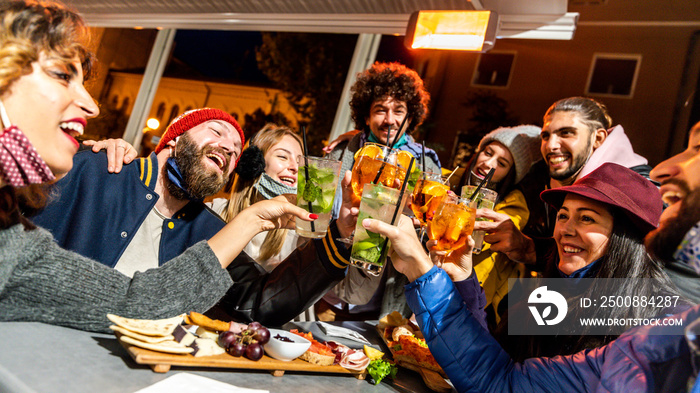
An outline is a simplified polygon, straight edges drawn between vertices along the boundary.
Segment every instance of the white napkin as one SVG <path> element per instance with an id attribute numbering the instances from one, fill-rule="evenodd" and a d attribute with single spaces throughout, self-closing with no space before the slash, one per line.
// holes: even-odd
<path id="1" fill-rule="evenodd" d="M 171 376 L 152 385 L 134 393 L 269 393 L 269 390 L 263 390 L 242 388 L 208 378 L 193 374 L 182 372 Z"/>
<path id="2" fill-rule="evenodd" d="M 319 327 L 327 336 L 331 336 L 338 337 L 360 342 L 366 344 L 371 345 L 371 343 L 363 336 L 357 332 L 350 329 L 345 328 L 329 324 L 321 321 L 316 322 Z"/>

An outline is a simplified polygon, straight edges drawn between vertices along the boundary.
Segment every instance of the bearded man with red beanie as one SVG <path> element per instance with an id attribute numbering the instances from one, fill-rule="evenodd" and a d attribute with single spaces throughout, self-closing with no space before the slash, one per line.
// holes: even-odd
<path id="1" fill-rule="evenodd" d="M 49 202 L 45 209 L 34 217 L 34 222 L 50 231 L 60 246 L 100 262 L 130 276 L 164 264 L 198 242 L 207 240 L 224 227 L 225 222 L 203 204 L 203 199 L 220 191 L 228 181 L 240 156 L 244 140 L 242 129 L 231 115 L 219 109 L 203 108 L 185 112 L 171 122 L 152 154 L 128 164 L 118 173 L 108 173 L 107 154 L 82 151 L 75 155 L 73 171 L 54 185 L 57 198 Z M 333 223 L 327 237 L 297 250 L 265 280 L 252 279 L 265 275 L 264 270 L 243 252 L 228 268 L 235 284 L 218 307 L 217 317 L 258 321 L 277 324 L 289 321 L 312 304 L 345 275 L 350 253 L 341 242 L 330 248 L 323 244 L 335 243 L 335 238 L 344 237 L 338 230 L 350 235 L 353 226 Z"/>

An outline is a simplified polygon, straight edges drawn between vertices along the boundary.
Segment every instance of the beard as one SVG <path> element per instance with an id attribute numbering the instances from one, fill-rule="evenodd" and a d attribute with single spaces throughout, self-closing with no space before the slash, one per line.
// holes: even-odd
<path id="1" fill-rule="evenodd" d="M 591 149 L 592 141 L 589 137 L 584 151 L 576 155 L 572 155 L 572 163 L 569 167 L 558 173 L 550 170 L 550 177 L 558 181 L 566 180 L 572 178 L 577 174 L 578 174 L 583 167 L 587 162 L 592 153 Z"/>
<path id="2" fill-rule="evenodd" d="M 645 239 L 645 244 L 649 253 L 654 257 L 666 263 L 670 263 L 674 262 L 674 255 L 679 245 L 689 230 L 700 221 L 700 189 L 696 189 L 687 194 L 682 201 L 676 216 L 665 220 L 659 227 L 648 234 Z"/>
<path id="3" fill-rule="evenodd" d="M 185 132 L 180 138 L 177 144 L 176 149 L 177 153 L 174 158 L 184 180 L 185 191 L 170 181 L 166 182 L 168 190 L 172 196 L 178 199 L 203 199 L 206 197 L 214 195 L 221 190 L 227 181 L 226 174 L 210 169 L 204 165 L 204 160 L 210 160 L 205 156 L 211 152 L 217 152 L 221 154 L 225 157 L 226 163 L 224 167 L 228 168 L 231 156 L 224 149 L 207 146 L 200 149 L 194 141 Z"/>

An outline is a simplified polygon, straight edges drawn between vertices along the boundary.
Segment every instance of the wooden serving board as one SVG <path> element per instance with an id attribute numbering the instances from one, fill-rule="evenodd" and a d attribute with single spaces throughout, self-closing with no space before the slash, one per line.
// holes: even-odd
<path id="1" fill-rule="evenodd" d="M 419 373 L 426 386 L 433 391 L 440 393 L 448 393 L 453 391 L 452 385 L 446 381 L 445 377 L 438 372 L 422 367 L 418 364 L 409 362 L 403 359 L 401 360 L 397 360 L 393 350 L 390 345 L 389 341 L 384 336 L 384 330 L 377 328 L 380 336 L 387 346 L 394 357 L 397 365 Z"/>
<path id="2" fill-rule="evenodd" d="M 253 361 L 243 357 L 235 357 L 227 353 L 211 356 L 196 357 L 190 354 L 172 354 L 145 349 L 123 342 L 119 341 L 136 363 L 150 366 L 154 372 L 165 373 L 169 371 L 172 366 L 222 368 L 268 370 L 275 376 L 281 376 L 287 371 L 345 374 L 352 375 L 361 380 L 365 379 L 366 371 L 358 371 L 346 369 L 338 365 L 326 366 L 315 365 L 300 359 L 296 359 L 288 362 L 275 359 L 265 355 L 258 361 Z"/>

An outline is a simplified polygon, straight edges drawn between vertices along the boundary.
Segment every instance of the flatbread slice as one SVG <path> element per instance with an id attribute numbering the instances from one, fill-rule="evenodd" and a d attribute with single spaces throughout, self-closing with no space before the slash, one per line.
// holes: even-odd
<path id="1" fill-rule="evenodd" d="M 151 336 L 166 336 L 171 335 L 176 326 L 180 325 L 183 322 L 184 314 L 172 318 L 156 320 L 149 320 L 126 318 L 111 314 L 107 314 L 107 318 L 116 325 L 128 330 L 144 335 Z"/>
<path id="2" fill-rule="evenodd" d="M 149 343 L 138 340 L 128 336 L 122 336 L 118 339 L 123 342 L 129 344 L 142 348 L 160 352 L 179 354 L 185 354 L 190 353 L 194 351 L 194 349 L 183 345 L 174 341 L 167 341 L 156 343 Z"/>
<path id="3" fill-rule="evenodd" d="M 174 341 L 174 335 L 160 336 L 149 336 L 137 333 L 128 329 L 126 329 L 120 326 L 112 325 L 111 324 L 110 329 L 123 335 L 128 336 L 141 341 L 149 343 L 157 343 L 165 341 Z"/>

